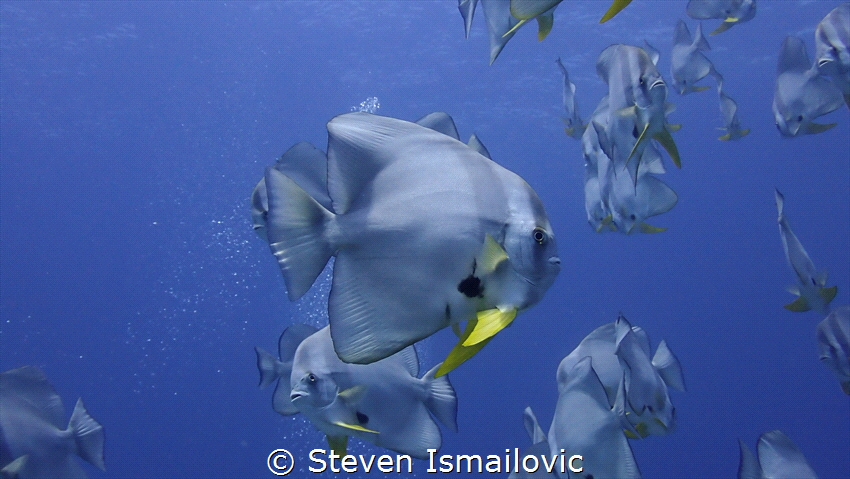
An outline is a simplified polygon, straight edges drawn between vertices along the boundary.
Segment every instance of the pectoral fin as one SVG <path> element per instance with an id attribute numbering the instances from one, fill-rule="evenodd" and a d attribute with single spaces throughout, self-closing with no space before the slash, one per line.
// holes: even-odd
<path id="1" fill-rule="evenodd" d="M 710 36 L 714 36 L 724 32 L 728 30 L 738 22 L 738 18 L 728 18 L 716 29 L 710 33 Z"/>
<path id="2" fill-rule="evenodd" d="M 807 125 L 806 124 L 805 129 L 806 133 L 811 134 L 816 134 L 824 132 L 829 130 L 837 125 L 837 123 L 825 124 L 821 124 L 811 123 Z"/>
<path id="3" fill-rule="evenodd" d="M 803 312 L 808 311 L 811 309 L 805 297 L 801 296 L 793 302 L 784 306 L 784 308 L 790 311 L 795 312 Z"/>
<path id="4" fill-rule="evenodd" d="M 508 255 L 502 247 L 488 234 L 486 234 L 484 243 L 480 257 L 477 264 L 482 274 L 486 275 L 494 272 L 501 262 L 509 259 Z"/>
<path id="5" fill-rule="evenodd" d="M 640 223 L 639 230 L 641 233 L 648 234 L 654 234 L 664 232 L 668 229 L 666 228 L 657 228 L 645 223 Z"/>
<path id="6" fill-rule="evenodd" d="M 366 390 L 366 387 L 362 385 L 357 385 L 359 386 L 354 386 L 338 393 L 338 396 L 349 401 L 355 402 L 362 398 Z"/>
<path id="7" fill-rule="evenodd" d="M 536 17 L 538 24 L 538 41 L 543 41 L 548 35 L 551 31 L 553 26 L 554 20 L 553 12 L 549 11 Z"/>
<path id="8" fill-rule="evenodd" d="M 516 31 L 530 20 L 531 19 L 524 19 L 522 20 L 521 20 L 512 28 L 502 36 L 503 38 L 507 37 Z"/>
<path id="9" fill-rule="evenodd" d="M 494 336 L 499 332 L 510 324 L 516 317 L 516 309 L 511 308 L 505 311 L 496 308 L 491 310 L 480 311 L 477 315 L 477 321 L 475 326 L 471 333 L 461 344 L 466 347 L 475 345 Z"/>

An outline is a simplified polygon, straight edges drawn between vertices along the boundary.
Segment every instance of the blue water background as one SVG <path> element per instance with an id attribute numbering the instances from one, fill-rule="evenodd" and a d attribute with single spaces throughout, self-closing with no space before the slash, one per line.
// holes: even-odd
<path id="1" fill-rule="evenodd" d="M 555 61 L 559 56 L 570 72 L 585 119 L 607 89 L 594 70 L 597 55 L 609 44 L 650 42 L 662 52 L 660 69 L 668 80 L 673 27 L 682 17 L 694 32 L 697 23 L 684 15 L 685 1 L 636 0 L 611 22 L 597 24 L 609 2 L 565 2 L 556 10 L 554 29 L 545 41 L 537 42 L 534 24 L 521 29 L 491 67 L 484 15 L 480 7 L 468 40 L 455 1 L 386 1 L 346 2 L 0 2 L 0 370 L 32 364 L 44 370 L 70 410 L 78 395 L 106 430 L 106 474 L 85 464 L 90 477 L 271 477 L 265 458 L 276 447 L 293 450 L 303 477 L 306 451 L 326 445 L 323 436 L 301 417 L 284 418 L 271 411 L 271 390 L 258 390 L 254 345 L 274 351 L 279 333 L 291 322 L 326 322 L 327 273 L 303 300 L 289 303 L 280 272 L 266 245 L 250 230 L 249 197 L 264 168 L 297 141 L 326 148 L 325 122 L 371 96 L 380 98 L 380 114 L 412 121 L 435 110 L 451 113 L 464 139 L 475 131 L 499 163 L 524 177 L 542 197 L 557 236 L 563 270 L 544 299 L 450 376 L 459 396 L 459 433 L 443 430 L 443 454 L 488 454 L 529 445 L 520 414 L 530 404 L 547 431 L 557 397 L 555 368 L 587 333 L 622 314 L 648 332 L 654 347 L 665 338 L 683 365 L 688 392 L 671 391 L 679 426 L 673 434 L 630 442 L 645 477 L 734 477 L 738 466 L 738 437 L 754 449 L 759 434 L 779 428 L 797 444 L 820 477 L 850 477 L 850 404 L 832 373 L 819 363 L 814 331 L 820 315 L 791 313 L 781 308 L 795 298 L 783 289 L 794 282 L 777 231 L 773 187 L 785 193 L 787 218 L 815 262 L 838 288 L 834 306 L 850 303 L 850 115 L 845 107 L 821 119 L 839 126 L 822 134 L 781 140 L 770 113 L 778 51 L 785 35 L 800 35 L 812 55 L 814 27 L 838 1 L 760 1 L 756 19 L 710 39 L 712 61 L 725 78 L 724 90 L 738 102 L 741 121 L 753 133 L 739 142 L 717 142 L 722 124 L 714 91 L 681 97 L 671 91 L 682 170 L 669 166 L 663 180 L 680 194 L 676 208 L 648 222 L 669 231 L 656 235 L 596 234 L 587 226 L 583 201 L 584 170 L 579 143 L 563 135 L 560 74 Z M 419 348 L 424 371 L 443 359 L 456 339 L 445 330 Z M 354 453 L 382 452 L 352 440 Z M 433 477 L 420 461 L 413 470 L 423 477 Z"/>

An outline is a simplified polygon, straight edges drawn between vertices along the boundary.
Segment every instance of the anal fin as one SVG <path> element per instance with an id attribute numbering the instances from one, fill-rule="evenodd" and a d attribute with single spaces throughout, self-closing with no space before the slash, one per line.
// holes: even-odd
<path id="1" fill-rule="evenodd" d="M 784 306 L 784 308 L 790 311 L 795 312 L 803 312 L 808 311 L 811 309 L 809 305 L 807 300 L 803 296 L 799 296 L 795 301 Z"/>

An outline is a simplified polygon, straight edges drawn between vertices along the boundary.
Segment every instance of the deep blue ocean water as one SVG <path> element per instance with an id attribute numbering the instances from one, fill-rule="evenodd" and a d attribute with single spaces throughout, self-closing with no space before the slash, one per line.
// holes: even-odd
<path id="1" fill-rule="evenodd" d="M 669 81 L 669 54 L 675 22 L 682 17 L 693 31 L 697 23 L 684 15 L 686 0 L 636 0 L 608 24 L 597 24 L 609 1 L 564 2 L 555 12 L 554 30 L 540 43 L 533 24 L 520 30 L 491 67 L 484 15 L 480 7 L 468 40 L 455 1 L 330 1 L 304 2 L 0 2 L 0 371 L 31 364 L 43 369 L 70 411 L 77 396 L 106 430 L 106 473 L 84 464 L 91 477 L 272 477 L 265 460 L 273 449 L 288 448 L 300 462 L 294 476 L 306 477 L 306 451 L 326 445 L 323 436 L 301 417 L 280 417 L 271 408 L 271 389 L 259 390 L 254 345 L 274 351 L 279 333 L 292 322 L 326 322 L 327 272 L 304 298 L 291 304 L 273 256 L 251 229 L 249 197 L 264 168 L 297 141 L 326 148 L 326 122 L 370 97 L 380 98 L 379 114 L 413 121 L 435 110 L 451 114 L 463 139 L 475 131 L 497 162 L 525 178 L 543 199 L 558 240 L 563 270 L 543 300 L 450 376 L 459 398 L 459 433 L 443 430 L 442 454 L 487 454 L 529 445 L 520 414 L 530 404 L 547 431 L 557 398 L 556 367 L 587 333 L 622 314 L 647 331 L 654 346 L 665 338 L 683 365 L 688 392 L 671 391 L 679 425 L 671 435 L 630 442 L 644 477 L 695 478 L 736 477 L 739 437 L 753 450 L 760 434 L 779 428 L 796 443 L 821 478 L 850 477 L 850 404 L 832 373 L 819 363 L 814 327 L 823 318 L 815 313 L 792 314 L 781 307 L 795 298 L 783 289 L 794 282 L 777 231 L 773 187 L 784 192 L 787 219 L 819 268 L 829 270 L 829 286 L 838 285 L 834 307 L 850 303 L 850 115 L 845 107 L 821 119 L 839 126 L 822 134 L 782 140 L 774 126 L 771 108 L 778 50 L 786 34 L 802 37 L 812 56 L 814 27 L 838 1 L 761 1 L 755 19 L 710 39 L 709 57 L 725 78 L 724 90 L 737 101 L 742 125 L 753 132 L 739 142 L 717 142 L 722 124 L 714 91 L 681 97 L 671 91 L 682 170 L 670 166 L 662 179 L 680 194 L 676 208 L 648 222 L 669 230 L 657 235 L 596 234 L 585 222 L 581 144 L 563 134 L 559 56 L 570 72 L 585 120 L 607 89 L 594 70 L 597 55 L 611 43 L 652 44 L 662 52 L 660 70 Z M 456 340 L 444 330 L 419 347 L 423 371 L 442 360 Z M 383 452 L 353 439 L 349 449 L 357 454 Z M 417 462 L 414 472 L 428 478 L 427 463 Z"/>

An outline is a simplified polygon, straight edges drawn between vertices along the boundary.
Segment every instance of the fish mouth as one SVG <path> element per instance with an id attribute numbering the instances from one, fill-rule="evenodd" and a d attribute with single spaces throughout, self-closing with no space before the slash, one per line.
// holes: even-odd
<path id="1" fill-rule="evenodd" d="M 819 59 L 818 62 L 818 67 L 821 68 L 827 65 L 833 61 L 830 59 Z"/>
<path id="2" fill-rule="evenodd" d="M 665 83 L 663 79 L 659 79 L 652 83 L 652 84 L 649 89 L 653 89 L 659 86 L 665 86 Z"/>
<path id="3" fill-rule="evenodd" d="M 292 391 L 290 395 L 290 400 L 294 402 L 295 401 L 307 396 L 306 393 L 305 393 L 298 391 Z"/>

